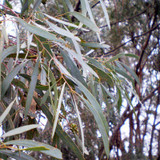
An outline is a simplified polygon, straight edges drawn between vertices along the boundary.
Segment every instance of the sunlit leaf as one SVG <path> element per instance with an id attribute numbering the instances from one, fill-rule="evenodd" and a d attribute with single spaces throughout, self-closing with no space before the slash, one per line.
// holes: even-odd
<path id="1" fill-rule="evenodd" d="M 50 27 L 53 31 L 63 36 L 65 36 L 72 39 L 72 38 L 78 41 L 81 41 L 80 38 L 77 37 L 72 33 L 66 30 L 61 28 L 46 20 L 46 22 Z"/>
<path id="2" fill-rule="evenodd" d="M 16 99 L 16 97 L 9 105 L 6 109 L 2 114 L 0 117 L 0 124 L 2 124 L 3 120 L 6 118 L 12 107 Z"/>
<path id="3" fill-rule="evenodd" d="M 60 111 L 61 105 L 63 98 L 63 97 L 65 86 L 66 83 L 64 83 L 62 87 L 61 93 L 59 99 L 57 109 L 55 115 L 54 124 L 53 122 L 52 136 L 51 136 L 53 139 L 55 132 L 57 126 L 58 120 L 58 119 Z"/>
<path id="4" fill-rule="evenodd" d="M 40 28 L 27 23 L 21 19 L 19 18 L 17 18 L 18 22 L 24 27 L 25 27 L 25 29 L 34 34 L 36 34 L 49 40 L 60 42 L 64 43 L 62 42 L 65 42 L 61 39 L 55 38 L 57 37 L 53 34 L 48 32 L 47 31 Z"/>
<path id="5" fill-rule="evenodd" d="M 72 12 L 70 13 L 74 16 L 81 22 L 92 30 L 98 33 L 100 32 L 99 29 L 95 23 L 93 22 L 88 18 L 77 12 Z"/>
<path id="6" fill-rule="evenodd" d="M 81 119 L 79 110 L 77 104 L 75 96 L 73 94 L 73 101 L 77 115 L 79 123 L 81 133 L 82 143 L 82 149 L 83 155 L 85 152 L 84 139 L 84 133 L 83 128 L 83 124 Z"/>
<path id="7" fill-rule="evenodd" d="M 20 150 L 33 151 L 39 151 L 48 150 L 50 149 L 43 146 L 37 146 L 35 147 L 31 147 L 23 149 Z"/>
<path id="8" fill-rule="evenodd" d="M 28 125 L 16 128 L 5 133 L 0 137 L 4 138 L 17 135 L 18 134 L 20 134 L 33 129 L 40 127 L 40 125 L 38 124 L 34 124 L 32 125 Z"/>

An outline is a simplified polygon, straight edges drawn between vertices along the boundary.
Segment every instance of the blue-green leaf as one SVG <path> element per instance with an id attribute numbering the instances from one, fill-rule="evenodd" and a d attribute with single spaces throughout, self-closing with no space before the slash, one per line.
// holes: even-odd
<path id="1" fill-rule="evenodd" d="M 60 150 L 56 148 L 44 143 L 38 142 L 32 140 L 28 140 L 22 139 L 24 140 L 15 140 L 4 143 L 7 145 L 11 144 L 14 145 L 24 146 L 25 147 L 30 147 L 28 148 L 33 147 L 43 146 L 48 149 L 50 150 L 41 150 L 40 152 L 53 157 L 58 159 L 62 159 L 62 154 Z"/>
<path id="2" fill-rule="evenodd" d="M 26 102 L 25 111 L 25 116 L 26 116 L 29 110 L 33 96 L 35 88 L 36 88 L 37 79 L 39 70 L 39 59 L 38 59 L 35 65 L 35 67 L 33 71 L 33 74 L 32 75 L 30 84 L 28 93 Z"/>
<path id="3" fill-rule="evenodd" d="M 74 16 L 81 22 L 92 30 L 98 33 L 100 32 L 100 31 L 96 24 L 88 18 L 81 14 L 77 12 L 72 12 L 70 13 Z"/>
<path id="4" fill-rule="evenodd" d="M 28 61 L 26 61 L 22 62 L 19 66 L 18 64 L 7 76 L 3 81 L 2 84 L 2 98 L 4 96 L 6 92 L 12 81 L 18 73 L 26 63 Z"/>
<path id="5" fill-rule="evenodd" d="M 60 42 L 64 43 L 65 42 L 61 39 L 58 39 L 54 34 L 50 33 L 45 30 L 40 28 L 27 23 L 21 19 L 19 18 L 17 18 L 18 21 L 25 29 L 34 34 L 36 34 L 47 39 L 48 40 L 57 41 L 55 42 Z"/>

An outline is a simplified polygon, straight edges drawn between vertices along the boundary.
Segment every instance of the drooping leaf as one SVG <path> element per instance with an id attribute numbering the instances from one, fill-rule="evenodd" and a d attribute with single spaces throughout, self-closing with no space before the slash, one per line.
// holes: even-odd
<path id="1" fill-rule="evenodd" d="M 97 67 L 93 66 L 95 65 L 89 64 L 92 68 L 98 75 L 101 81 L 104 82 L 108 83 L 112 88 L 114 84 L 112 79 L 110 75 L 108 74 L 110 73 L 107 73 Z"/>
<path id="2" fill-rule="evenodd" d="M 21 64 L 16 66 L 7 76 L 3 81 L 2 84 L 2 98 L 4 96 L 13 79 L 14 77 L 15 79 L 15 77 L 22 68 L 23 66 L 24 68 L 24 64 L 25 65 L 27 61 L 23 61 Z"/>
<path id="3" fill-rule="evenodd" d="M 36 0 L 33 7 L 32 12 L 36 11 L 37 9 L 40 5 L 42 0 Z"/>
<path id="4" fill-rule="evenodd" d="M 70 13 L 74 16 L 81 22 L 88 27 L 93 31 L 99 33 L 100 32 L 99 29 L 95 23 L 93 22 L 88 18 L 81 14 L 77 12 L 72 12 Z"/>
<path id="5" fill-rule="evenodd" d="M 60 111 L 61 105 L 63 98 L 63 97 L 65 86 L 66 83 L 64 83 L 62 87 L 61 93 L 59 99 L 57 109 L 55 115 L 54 124 L 53 122 L 52 136 L 51 136 L 53 139 L 55 132 L 57 126 L 58 120 L 58 119 Z"/>
<path id="6" fill-rule="evenodd" d="M 79 38 L 72 33 L 55 25 L 52 23 L 46 20 L 46 22 L 50 27 L 53 31 L 63 36 L 65 36 L 72 39 L 72 38 L 78 41 L 81 41 Z"/>
<path id="7" fill-rule="evenodd" d="M 131 75 L 136 81 L 140 86 L 140 82 L 138 77 L 135 72 L 131 69 L 130 70 L 130 66 L 129 68 L 126 64 L 119 62 L 120 64 L 124 66 L 124 67 Z"/>
<path id="8" fill-rule="evenodd" d="M 72 76 L 78 79 L 83 85 L 87 86 L 87 85 L 82 76 L 79 70 L 70 58 L 68 54 L 67 56 L 67 52 L 66 54 L 65 52 L 61 50 L 61 54 L 63 57 L 66 64 L 67 68 L 70 72 Z"/>
<path id="9" fill-rule="evenodd" d="M 2 52 L 2 57 L 1 62 L 8 56 L 11 54 L 18 52 L 17 51 L 17 46 L 11 46 L 9 47 Z"/>
<path id="10" fill-rule="evenodd" d="M 101 5 L 104 13 L 107 24 L 109 29 L 111 29 L 110 22 L 107 10 L 105 4 L 106 3 L 102 0 L 100 0 Z"/>
<path id="11" fill-rule="evenodd" d="M 71 13 L 72 11 L 73 13 L 74 9 L 70 1 L 71 0 L 65 0 L 66 3 Z"/>
<path id="12" fill-rule="evenodd" d="M 62 159 L 62 154 L 60 150 L 47 144 L 39 142 L 35 142 L 37 141 L 22 139 L 24 140 L 17 140 L 9 141 L 4 144 L 9 145 L 9 144 L 21 146 L 32 148 L 33 147 L 42 147 L 42 146 L 48 149 L 50 150 L 41 150 L 39 151 L 45 154 L 58 159 Z"/>
<path id="13" fill-rule="evenodd" d="M 110 59 L 105 62 L 111 62 L 117 60 L 122 57 L 125 56 L 136 58 L 136 59 L 139 58 L 138 56 L 133 54 L 128 54 L 120 53 L 116 55 Z"/>
<path id="14" fill-rule="evenodd" d="M 37 78 L 38 78 L 39 66 L 39 57 L 35 65 L 31 79 L 31 80 L 28 93 L 25 107 L 25 116 L 26 116 L 29 110 L 32 100 L 35 88 L 36 88 Z"/>
<path id="15" fill-rule="evenodd" d="M 18 134 L 20 134 L 33 129 L 40 127 L 40 125 L 36 124 L 31 124 L 33 125 L 28 125 L 21 127 L 16 128 L 9 131 L 3 134 L 1 137 L 4 138 L 17 135 Z"/>
<path id="16" fill-rule="evenodd" d="M 62 24 L 76 28 L 79 28 L 79 26 L 75 25 L 75 24 L 64 21 L 60 19 L 58 19 L 49 15 L 45 14 L 44 15 L 46 16 L 50 19 L 61 24 Z"/>
<path id="17" fill-rule="evenodd" d="M 82 45 L 86 47 L 93 48 L 107 48 L 108 50 L 109 46 L 110 45 L 98 43 L 92 42 L 81 42 Z"/>
<path id="18" fill-rule="evenodd" d="M 6 5 L 11 9 L 12 9 L 12 6 L 8 0 L 5 0 Z"/>
<path id="19" fill-rule="evenodd" d="M 76 99 L 74 94 L 73 96 L 73 101 L 75 108 L 78 119 L 81 133 L 82 145 L 82 151 L 84 155 L 85 151 L 85 147 L 84 142 L 84 137 L 83 124 L 81 119 L 79 110 L 77 104 Z"/>
<path id="20" fill-rule="evenodd" d="M 6 118 L 12 107 L 16 99 L 16 97 L 9 105 L 6 109 L 2 114 L 0 117 L 0 124 L 2 124 L 3 120 Z"/>
<path id="21" fill-rule="evenodd" d="M 36 159 L 27 154 L 26 154 L 22 152 L 14 152 L 10 150 L 0 150 L 0 154 L 1 153 L 8 156 L 13 158 L 17 160 L 36 160 Z"/>
<path id="22" fill-rule="evenodd" d="M 40 28 L 27 23 L 21 19 L 19 18 L 17 18 L 18 22 L 24 27 L 25 27 L 25 29 L 34 34 L 36 34 L 47 39 L 48 40 L 57 41 L 55 42 L 60 42 L 64 43 L 65 42 L 61 39 L 55 38 L 57 37 L 53 34 L 48 32 L 47 31 Z"/>

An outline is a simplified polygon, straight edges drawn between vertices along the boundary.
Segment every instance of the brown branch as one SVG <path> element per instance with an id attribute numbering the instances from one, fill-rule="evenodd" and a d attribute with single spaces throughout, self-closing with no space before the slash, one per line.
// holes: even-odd
<path id="1" fill-rule="evenodd" d="M 125 22 L 125 21 L 133 19 L 145 13 L 147 11 L 145 10 L 133 16 L 126 19 L 115 22 L 110 23 L 111 26 L 116 25 L 118 23 Z M 103 28 L 108 26 L 109 25 L 105 25 L 98 28 Z"/>
<path id="2" fill-rule="evenodd" d="M 158 28 L 158 27 L 160 24 L 159 22 L 157 25 L 146 32 L 143 33 L 139 35 L 133 37 L 132 39 L 129 40 L 120 45 L 112 50 L 109 51 L 103 54 L 106 54 L 103 56 L 106 56 L 111 55 L 109 54 L 124 46 L 128 43 L 132 41 L 133 38 L 134 38 L 135 40 L 135 38 L 139 38 L 146 35 L 151 32 Z M 100 54 L 100 56 L 101 56 L 101 55 Z"/>

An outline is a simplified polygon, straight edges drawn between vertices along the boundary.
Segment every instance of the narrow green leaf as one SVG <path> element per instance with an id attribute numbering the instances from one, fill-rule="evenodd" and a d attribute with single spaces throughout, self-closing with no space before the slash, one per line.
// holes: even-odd
<path id="1" fill-rule="evenodd" d="M 31 157 L 31 156 L 26 154 L 22 152 L 14 152 L 10 150 L 0 150 L 0 153 L 4 154 L 17 160 L 37 160 L 35 158 Z"/>
<path id="2" fill-rule="evenodd" d="M 109 29 L 111 29 L 110 22 L 107 10 L 106 9 L 105 2 L 104 4 L 103 0 L 100 0 L 101 5 L 104 13 L 107 24 Z"/>
<path id="3" fill-rule="evenodd" d="M 44 14 L 45 16 L 52 20 L 61 24 L 62 24 L 76 28 L 79 28 L 79 26 L 75 25 L 75 24 L 64 21 L 51 16 L 46 14 Z"/>
<path id="4" fill-rule="evenodd" d="M 117 106 L 118 112 L 119 114 L 121 109 L 122 103 L 122 94 L 120 89 L 119 88 L 118 86 L 117 88 L 118 94 L 119 98 L 118 96 L 118 101 Z"/>
<path id="5" fill-rule="evenodd" d="M 57 37 L 53 34 L 48 32 L 47 31 L 40 28 L 27 23 L 21 19 L 19 18 L 17 18 L 18 21 L 25 29 L 34 34 L 36 34 L 47 39 L 48 40 L 50 40 L 63 43 L 65 42 L 61 39 L 55 38 Z"/>
<path id="6" fill-rule="evenodd" d="M 101 82 L 107 82 L 112 88 L 114 85 L 113 81 L 110 75 L 108 74 L 110 73 L 106 73 L 106 72 L 102 70 L 97 67 L 93 66 L 95 65 L 89 64 L 90 67 L 97 73 L 99 77 Z"/>
<path id="7" fill-rule="evenodd" d="M 82 149 L 83 155 L 85 151 L 84 138 L 83 124 L 80 116 L 80 111 L 79 113 L 78 107 L 76 101 L 75 95 L 73 95 L 73 101 L 75 108 L 78 119 L 79 123 L 80 131 L 81 131 L 81 135 L 82 143 L 81 142 Z"/>
<path id="8" fill-rule="evenodd" d="M 18 134 L 20 134 L 27 131 L 40 127 L 40 125 L 38 124 L 33 124 L 31 125 L 27 125 L 22 127 L 16 128 L 11 130 L 6 133 L 5 133 L 0 137 L 3 138 L 4 138 L 17 135 Z"/>
<path id="9" fill-rule="evenodd" d="M 99 33 L 100 31 L 96 24 L 93 22 L 88 18 L 81 14 L 77 12 L 73 12 L 69 13 L 72 14 L 74 16 L 81 22 L 95 32 Z"/>
<path id="10" fill-rule="evenodd" d="M 78 54 L 73 50 L 65 46 L 60 44 L 59 42 L 58 45 L 68 52 L 69 55 L 77 60 L 81 65 L 84 71 L 86 72 L 87 70 L 91 73 L 96 77 L 98 78 L 98 76 L 96 72 L 87 64 L 85 63 L 87 62 L 84 62 L 83 58 L 81 53 L 78 53 Z M 61 71 L 66 70 L 67 71 L 66 74 L 68 72 L 69 73 L 63 66 L 63 70 Z M 60 67 L 62 64 L 59 64 Z"/>
<path id="11" fill-rule="evenodd" d="M 92 22 L 95 24 L 95 23 L 91 9 L 90 4 L 89 6 L 89 1 L 87 0 L 80 0 L 82 1 L 80 2 L 85 4 L 85 7 Z"/>
<path id="12" fill-rule="evenodd" d="M 74 9 L 70 1 L 71 0 L 65 0 L 66 3 L 71 13 L 72 11 L 73 13 Z"/>
<path id="13" fill-rule="evenodd" d="M 32 100 L 35 88 L 36 88 L 37 79 L 39 70 L 39 57 L 35 65 L 35 67 L 33 71 L 33 74 L 32 75 L 30 84 L 28 93 L 25 107 L 25 116 L 26 116 L 29 110 Z"/>
<path id="14" fill-rule="evenodd" d="M 46 20 L 46 22 L 50 27 L 53 31 L 63 36 L 65 36 L 69 38 L 74 39 L 80 42 L 81 41 L 80 38 L 79 38 L 72 33 L 55 25 L 52 23 Z"/>
<path id="15" fill-rule="evenodd" d="M 53 73 L 47 65 L 43 64 L 43 66 L 46 72 L 49 72 L 49 77 L 52 83 L 52 86 L 50 86 L 50 89 L 48 89 L 46 93 L 44 95 L 41 101 L 41 104 L 40 105 L 44 104 L 46 101 L 49 95 L 50 91 L 51 90 L 52 90 L 53 87 L 54 89 L 54 105 L 57 106 L 58 92 L 57 87 L 57 83 Z"/>
<path id="16" fill-rule="evenodd" d="M 105 44 L 98 43 L 90 42 L 81 42 L 82 46 L 83 46 L 91 48 L 109 48 L 109 45 Z"/>
<path id="17" fill-rule="evenodd" d="M 140 86 L 140 82 L 138 77 L 135 72 L 126 65 L 126 64 L 119 62 L 120 64 L 124 66 L 124 67 L 131 75 L 137 82 Z"/>
<path id="18" fill-rule="evenodd" d="M 19 54 L 20 50 L 20 43 L 19 30 L 17 26 L 16 28 L 16 35 L 17 43 L 17 47 L 16 60 L 17 62 Z"/>
<path id="19" fill-rule="evenodd" d="M 37 11 L 37 9 L 40 5 L 42 0 L 36 0 L 33 7 L 32 12 L 33 14 L 36 9 Z"/>
<path id="20" fill-rule="evenodd" d="M 82 76 L 79 70 L 75 64 L 74 64 L 69 55 L 65 52 L 61 50 L 59 51 L 61 51 L 61 55 L 62 55 L 66 64 L 67 68 L 70 72 L 72 76 L 76 78 L 85 86 L 87 86 L 87 85 Z"/>
<path id="21" fill-rule="evenodd" d="M 117 62 L 119 61 L 115 62 L 117 66 L 116 68 L 115 66 L 115 71 L 120 74 L 122 75 L 129 80 L 133 82 L 132 83 L 134 82 L 132 77 L 128 75 L 126 71 L 122 66 L 120 63 Z"/>
<path id="22" fill-rule="evenodd" d="M 129 54 L 122 53 L 118 54 L 105 62 L 111 62 L 117 60 L 119 59 L 117 58 L 120 58 L 124 56 L 132 57 L 138 59 L 139 57 L 133 54 Z"/>
<path id="23" fill-rule="evenodd" d="M 11 109 L 16 99 L 16 97 L 9 105 L 6 109 L 2 114 L 0 117 L 0 125 L 1 125 L 3 121 L 7 116 Z"/>
<path id="24" fill-rule="evenodd" d="M 33 151 L 37 151 L 48 150 L 50 149 L 43 146 L 38 146 L 36 147 L 31 147 L 23 149 L 20 150 Z"/>
<path id="25" fill-rule="evenodd" d="M 11 46 L 9 47 L 2 52 L 2 57 L 1 62 L 8 56 L 11 54 L 18 52 L 17 51 L 17 46 Z"/>
<path id="26" fill-rule="evenodd" d="M 61 105 L 63 98 L 63 97 L 65 86 L 66 83 L 64 83 L 62 87 L 61 93 L 59 98 L 57 110 L 55 115 L 54 124 L 53 122 L 52 136 L 51 136 L 53 139 L 55 132 L 57 126 L 58 120 L 58 119 L 60 111 Z"/>
<path id="27" fill-rule="evenodd" d="M 40 146 L 40 147 L 42 146 L 49 149 L 50 150 L 41 150 L 40 152 L 53 157 L 58 159 L 62 159 L 62 154 L 60 150 L 47 144 L 39 142 L 35 142 L 37 141 L 22 139 L 24 140 L 17 140 L 9 141 L 4 144 L 9 145 L 9 144 L 16 145 L 27 147 L 31 147 L 29 148 L 33 147 L 37 147 Z"/>
<path id="28" fill-rule="evenodd" d="M 64 74 L 66 76 L 72 76 L 70 74 L 64 66 L 54 57 L 54 61 L 56 65 L 59 69 L 63 75 Z"/>
<path id="29" fill-rule="evenodd" d="M 16 66 L 7 76 L 3 81 L 2 84 L 2 98 L 4 96 L 13 79 L 14 77 L 15 79 L 15 77 L 22 68 L 23 66 L 24 68 L 24 64 L 25 65 L 27 61 L 23 61 L 21 64 Z"/>
<path id="30" fill-rule="evenodd" d="M 12 5 L 10 4 L 8 0 L 5 0 L 6 5 L 11 9 L 12 9 Z"/>

